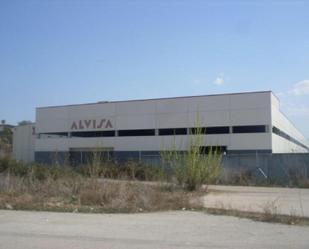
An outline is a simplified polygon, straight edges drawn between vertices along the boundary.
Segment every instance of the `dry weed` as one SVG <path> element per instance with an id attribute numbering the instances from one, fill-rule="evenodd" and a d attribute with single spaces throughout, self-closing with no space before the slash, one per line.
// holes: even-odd
<path id="1" fill-rule="evenodd" d="M 77 210 L 113 212 L 132 212 L 151 211 L 199 208 L 201 204 L 196 201 L 192 202 L 192 194 L 187 193 L 180 189 L 172 188 L 164 188 L 159 184 L 149 184 L 135 181 L 137 182 L 98 179 L 78 176 L 76 177 L 67 177 L 54 179 L 49 177 L 43 181 L 29 177 L 3 176 L 0 179 L 0 208 L 4 208 L 42 210 L 69 211 Z"/>

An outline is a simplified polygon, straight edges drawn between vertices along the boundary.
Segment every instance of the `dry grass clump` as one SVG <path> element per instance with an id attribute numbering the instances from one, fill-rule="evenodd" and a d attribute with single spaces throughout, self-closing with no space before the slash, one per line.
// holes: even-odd
<path id="1" fill-rule="evenodd" d="M 305 217 L 300 217 L 292 214 L 288 215 L 278 214 L 274 214 L 254 212 L 242 211 L 234 209 L 214 208 L 205 208 L 206 213 L 217 215 L 233 216 L 236 217 L 250 219 L 254 221 L 264 222 L 277 223 L 291 225 L 297 225 L 308 226 L 309 224 L 309 218 Z"/>
<path id="2" fill-rule="evenodd" d="M 135 182 L 114 180 L 110 180 L 77 176 L 66 177 L 54 179 L 48 176 L 44 181 L 27 177 L 22 177 L 7 175 L 0 176 L 0 208 L 7 209 L 41 210 L 64 211 L 103 212 L 133 212 L 152 211 L 200 208 L 201 204 L 198 201 L 192 202 L 192 195 L 174 187 L 166 187 L 161 184 L 150 184 L 139 182 Z"/>
<path id="3" fill-rule="evenodd" d="M 103 212 L 133 212 L 184 209 L 198 208 L 202 206 L 198 201 L 192 202 L 193 197 L 196 193 L 188 193 L 179 186 L 176 186 L 171 183 L 163 183 L 165 177 L 161 168 L 142 165 L 135 162 L 129 162 L 125 165 L 118 165 L 112 162 L 96 160 L 94 159 L 88 164 L 78 168 L 55 165 L 48 166 L 37 164 L 31 164 L 27 165 L 13 160 L 0 160 L 0 208 L 13 209 L 64 211 Z M 156 181 L 151 183 L 136 180 L 151 180 Z"/>
<path id="4" fill-rule="evenodd" d="M 140 183 L 135 183 L 119 181 L 115 182 L 105 182 L 97 184 L 96 191 L 87 187 L 80 192 L 80 203 L 84 206 L 93 206 L 102 207 L 108 211 L 117 212 L 117 211 L 124 212 L 153 211 L 187 208 L 191 208 L 191 205 L 189 195 L 179 190 L 177 190 L 170 192 L 165 191 L 159 186 Z"/>

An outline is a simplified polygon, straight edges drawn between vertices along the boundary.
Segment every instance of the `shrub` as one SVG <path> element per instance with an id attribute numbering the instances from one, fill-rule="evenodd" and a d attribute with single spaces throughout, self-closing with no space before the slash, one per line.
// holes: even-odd
<path id="1" fill-rule="evenodd" d="M 0 173 L 4 172 L 9 168 L 10 158 L 8 157 L 2 157 L 4 158 L 0 158 Z"/>
<path id="2" fill-rule="evenodd" d="M 200 186 L 204 184 L 209 184 L 215 182 L 218 178 L 220 174 L 221 166 L 221 162 L 222 156 L 220 151 L 215 148 L 211 148 L 206 155 L 200 148 L 205 144 L 204 141 L 203 136 L 201 128 L 197 128 L 196 134 L 192 135 L 191 138 L 190 143 L 186 152 L 182 152 L 177 150 L 174 145 L 173 149 L 166 152 L 166 150 L 161 153 L 161 156 L 163 160 L 163 164 L 171 168 L 179 184 L 188 190 L 192 191 L 197 189 Z"/>
<path id="3" fill-rule="evenodd" d="M 94 154 L 88 162 L 87 164 L 77 167 L 76 171 L 85 176 L 90 177 L 98 178 L 99 177 L 115 179 L 138 180 L 147 181 L 162 180 L 165 174 L 162 168 L 158 166 L 154 166 L 145 164 L 136 160 L 131 159 L 125 162 L 118 163 L 114 161 L 99 157 L 94 151 Z"/>
<path id="4" fill-rule="evenodd" d="M 8 157 L 6 157 L 1 159 L 0 160 L 0 173 L 7 172 L 8 172 L 11 174 L 18 176 L 24 176 L 28 174 L 29 169 L 25 163 L 19 162 Z"/>
<path id="5" fill-rule="evenodd" d="M 44 181 L 45 180 L 49 177 L 50 173 L 49 171 L 50 171 L 48 167 L 40 165 L 34 164 L 30 166 L 30 170 L 29 175 L 34 178 L 40 181 Z"/>

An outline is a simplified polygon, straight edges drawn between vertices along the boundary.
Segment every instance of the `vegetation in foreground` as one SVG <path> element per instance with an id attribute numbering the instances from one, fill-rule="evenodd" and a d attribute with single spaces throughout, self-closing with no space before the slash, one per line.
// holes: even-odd
<path id="1" fill-rule="evenodd" d="M 180 185 L 172 183 L 172 175 L 162 175 L 161 171 L 129 162 L 125 167 L 120 168 L 116 165 L 96 163 L 75 169 L 70 167 L 48 166 L 33 164 L 27 165 L 3 158 L 0 162 L 0 209 L 55 211 L 67 212 L 116 213 L 128 213 L 173 210 L 203 210 L 210 214 L 234 216 L 251 219 L 255 221 L 270 222 L 294 225 L 309 225 L 309 218 L 300 217 L 292 215 L 279 215 L 274 208 L 269 208 L 263 213 L 246 212 L 221 208 L 204 208 L 201 201 L 200 196 L 206 192 L 198 191 L 188 191 Z"/>
<path id="2" fill-rule="evenodd" d="M 196 127 L 192 132 L 186 152 L 181 153 L 178 147 L 176 149 L 176 142 L 174 139 L 174 144 L 167 150 L 161 150 L 161 157 L 163 160 L 163 165 L 171 170 L 178 184 L 188 191 L 195 191 L 203 185 L 214 183 L 219 179 L 221 171 L 222 153 L 217 147 L 205 147 L 205 138 L 203 129 L 198 117 L 195 125 Z"/>
<path id="3" fill-rule="evenodd" d="M 80 210 L 94 212 L 129 212 L 186 209 L 202 208 L 197 198 L 193 198 L 197 191 L 202 185 L 207 184 L 219 177 L 221 162 L 221 155 L 211 152 L 207 155 L 200 153 L 199 149 L 202 144 L 202 131 L 197 131 L 189 146 L 187 153 L 181 153 L 176 149 L 165 154 L 163 167 L 143 165 L 134 161 L 130 161 L 123 165 L 104 159 L 99 151 L 93 153 L 87 165 L 74 168 L 54 165 L 50 166 L 35 164 L 27 165 L 13 160 L 8 156 L 0 160 L 0 208 L 17 209 L 51 210 L 68 211 Z M 134 180 L 155 181 L 155 184 L 147 184 Z"/>
<path id="4" fill-rule="evenodd" d="M 51 167 L 35 164 L 27 165 L 8 159 L 6 160 L 0 160 L 0 171 L 2 172 L 0 178 L 0 208 L 7 209 L 38 210 L 88 212 L 136 212 L 185 209 L 196 209 L 201 207 L 197 197 L 198 193 L 188 192 L 176 185 L 169 183 L 157 181 L 162 176 L 162 172 L 149 167 L 134 166 L 132 162 L 125 167 L 119 167 L 117 172 L 116 166 L 93 163 L 76 169 L 68 167 L 50 166 Z M 154 182 L 136 181 L 136 179 L 145 180 L 157 180 Z"/>

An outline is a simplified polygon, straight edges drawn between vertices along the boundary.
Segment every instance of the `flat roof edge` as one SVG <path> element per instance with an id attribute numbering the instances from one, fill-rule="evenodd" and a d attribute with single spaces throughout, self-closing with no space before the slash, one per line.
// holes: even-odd
<path id="1" fill-rule="evenodd" d="M 270 93 L 272 94 L 279 100 L 277 96 L 270 90 L 265 90 L 267 91 L 259 91 L 245 92 L 229 93 L 215 94 L 195 95 L 188 96 L 168 97 L 156 98 L 142 99 L 138 99 L 114 101 L 101 101 L 89 103 L 78 104 L 58 105 L 54 106 L 36 107 L 36 109 L 56 108 L 63 107 L 79 106 L 88 105 L 106 104 L 113 103 L 131 102 L 144 101 L 162 100 L 175 99 L 187 98 L 202 97 L 221 96 L 230 95 L 234 95 L 251 94 L 266 93 Z"/>

